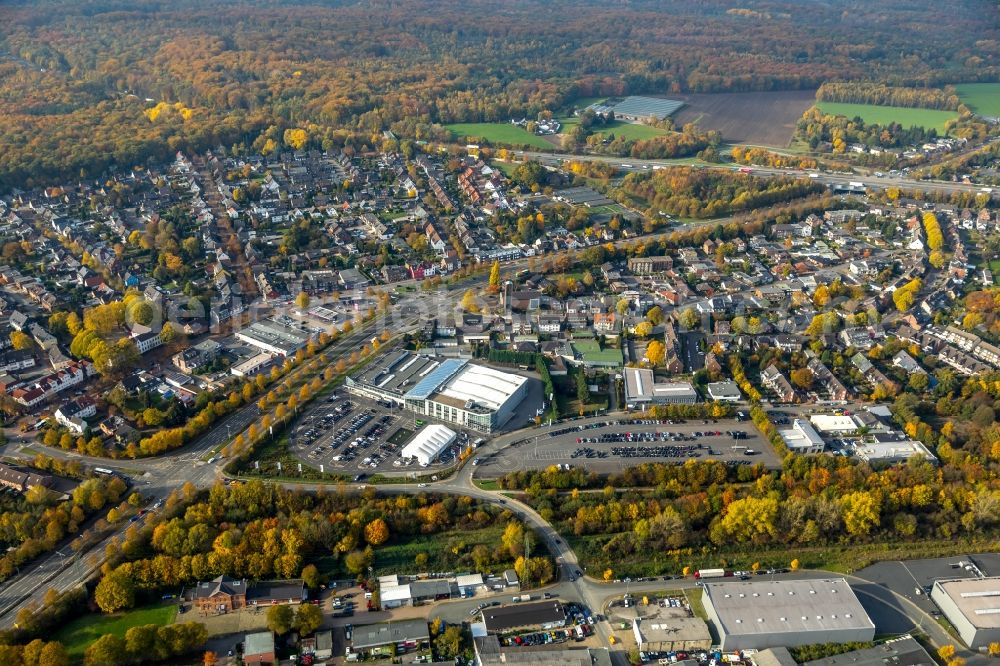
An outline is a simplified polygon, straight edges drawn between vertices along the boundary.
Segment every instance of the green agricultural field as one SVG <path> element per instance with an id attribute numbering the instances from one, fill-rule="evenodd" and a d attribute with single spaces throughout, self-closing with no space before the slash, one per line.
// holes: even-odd
<path id="1" fill-rule="evenodd" d="M 954 87 L 961 101 L 965 104 L 974 112 L 980 115 L 1000 117 L 1000 83 L 972 83 L 968 84 L 959 84 Z"/>
<path id="2" fill-rule="evenodd" d="M 517 146 L 526 145 L 542 149 L 552 149 L 554 145 L 540 136 L 532 134 L 521 128 L 508 123 L 461 123 L 444 125 L 456 138 L 475 139 L 482 139 L 493 143 Z"/>
<path id="3" fill-rule="evenodd" d="M 859 116 L 867 123 L 885 125 L 893 122 L 897 122 L 904 127 L 920 126 L 927 128 L 935 128 L 940 133 L 944 133 L 944 126 L 947 121 L 958 116 L 956 112 L 924 109 L 820 101 L 816 104 L 824 114 L 841 115 L 851 118 Z"/>
<path id="4" fill-rule="evenodd" d="M 621 136 L 627 139 L 636 140 L 640 140 L 647 139 L 668 133 L 662 129 L 642 124 L 624 122 L 615 120 L 608 126 L 597 126 L 594 130 L 594 134 L 603 134 L 612 133 L 616 136 Z M 574 125 L 578 124 L 579 120 L 575 117 L 571 118 L 559 119 L 565 130 Z"/>
<path id="5" fill-rule="evenodd" d="M 63 643 L 72 659 L 79 660 L 88 646 L 105 634 L 113 634 L 123 638 L 127 630 L 133 627 L 152 624 L 163 626 L 173 623 L 178 606 L 171 604 L 146 607 L 111 615 L 89 614 L 77 618 L 59 629 L 52 638 Z"/>

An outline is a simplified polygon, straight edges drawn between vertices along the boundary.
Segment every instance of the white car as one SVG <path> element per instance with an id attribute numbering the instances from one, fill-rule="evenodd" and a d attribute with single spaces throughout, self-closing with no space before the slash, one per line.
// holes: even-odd
<path id="1" fill-rule="evenodd" d="M 419 486 L 417 487 L 423 488 L 427 487 L 427 484 L 425 483 L 421 483 L 417 485 Z"/>

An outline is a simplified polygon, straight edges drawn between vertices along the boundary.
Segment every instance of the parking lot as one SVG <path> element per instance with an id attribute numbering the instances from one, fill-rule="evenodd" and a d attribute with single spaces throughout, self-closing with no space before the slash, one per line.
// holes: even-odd
<path id="1" fill-rule="evenodd" d="M 484 476 L 494 476 L 521 469 L 542 469 L 554 464 L 580 467 L 600 473 L 614 472 L 641 463 L 654 462 L 682 464 L 688 460 L 720 460 L 730 465 L 764 464 L 769 467 L 779 467 L 780 463 L 772 448 L 761 437 L 753 424 L 727 419 L 679 422 L 649 420 L 616 422 L 599 421 L 580 425 L 563 425 L 524 439 L 516 440 L 495 453 L 481 457 L 480 468 Z"/>
<path id="2" fill-rule="evenodd" d="M 398 455 L 402 449 L 425 424 L 423 420 L 415 418 L 413 414 L 392 405 L 352 395 L 340 390 L 314 406 L 294 425 L 290 439 L 291 450 L 304 462 L 325 472 L 351 474 L 359 482 L 370 474 L 428 474 L 453 464 L 460 450 L 469 440 L 468 433 L 461 433 L 456 443 L 443 452 L 435 462 L 425 468 L 412 459 L 404 460 Z"/>
<path id="3" fill-rule="evenodd" d="M 938 611 L 937 606 L 928 598 L 931 588 L 936 580 L 942 580 L 962 578 L 976 578 L 982 575 L 996 575 L 1000 570 L 1000 556 L 992 554 L 950 556 L 949 557 L 902 561 L 890 561 L 880 562 L 860 570 L 854 574 L 859 577 L 891 590 L 915 603 L 925 611 L 936 615 Z"/>

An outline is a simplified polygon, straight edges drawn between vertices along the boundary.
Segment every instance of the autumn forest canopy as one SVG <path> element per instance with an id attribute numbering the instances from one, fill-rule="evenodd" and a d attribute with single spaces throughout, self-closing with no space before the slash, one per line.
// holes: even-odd
<path id="1" fill-rule="evenodd" d="M 558 107 L 578 97 L 614 94 L 812 89 L 829 80 L 867 79 L 916 88 L 961 81 L 995 80 L 1000 70 L 996 25 L 987 19 L 995 9 L 984 2 L 942 3 L 929 0 L 840 0 L 826 3 L 750 2 L 739 8 L 721 0 L 689 1 L 489 0 L 401 0 L 394 2 L 268 2 L 120 0 L 40 0 L 5 3 L 0 41 L 0 186 L 20 185 L 61 177 L 94 176 L 109 167 L 163 158 L 177 149 L 239 144 L 259 148 L 289 127 L 306 128 L 310 145 L 328 147 L 387 128 L 412 138 L 444 138 L 438 123 L 496 121 Z"/>

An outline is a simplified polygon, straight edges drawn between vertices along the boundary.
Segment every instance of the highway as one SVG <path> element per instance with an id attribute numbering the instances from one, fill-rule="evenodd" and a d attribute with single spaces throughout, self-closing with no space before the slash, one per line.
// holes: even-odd
<path id="1" fill-rule="evenodd" d="M 820 172 L 815 170 L 785 169 L 757 166 L 744 167 L 732 164 L 706 165 L 701 168 L 731 171 L 735 168 L 749 168 L 753 176 L 779 176 L 810 177 L 810 174 L 817 174 L 816 181 L 828 186 L 846 186 L 856 182 L 861 182 L 867 187 L 882 189 L 897 187 L 904 190 L 922 191 L 929 193 L 967 193 L 978 194 L 982 192 L 983 185 L 930 180 L 919 180 L 886 174 L 882 176 Z M 516 154 L 521 157 L 532 159 L 549 166 L 556 166 L 566 160 L 585 161 L 594 161 L 612 164 L 625 172 L 643 172 L 657 167 L 684 166 L 684 161 L 670 160 L 642 159 L 623 157 L 585 154 L 577 155 L 558 153 L 524 151 Z"/>
<path id="2" fill-rule="evenodd" d="M 138 467 L 145 470 L 143 474 L 133 479 L 135 486 L 151 504 L 164 499 L 188 482 L 199 488 L 210 487 L 221 475 L 221 469 L 226 461 L 221 459 L 210 465 L 202 459 L 244 430 L 260 416 L 260 408 L 253 402 L 224 417 L 210 430 L 192 443 L 179 449 L 154 458 L 116 461 L 79 455 L 52 448 L 38 447 L 54 457 L 78 459 L 89 465 L 111 468 L 127 474 Z M 39 606 L 47 590 L 65 591 L 85 582 L 105 560 L 105 549 L 116 538 L 120 538 L 128 528 L 126 524 L 84 552 L 74 555 L 67 542 L 59 550 L 31 563 L 0 586 L 0 626 L 12 627 L 19 609 L 31 605 Z M 361 348 L 372 334 L 370 325 L 357 329 L 333 343 L 326 351 L 332 358 Z M 22 452 L 17 441 L 6 444 L 5 456 L 33 458 L 33 452 Z M 420 323 L 420 317 L 412 317 L 401 322 L 398 331 L 411 330 Z"/>

